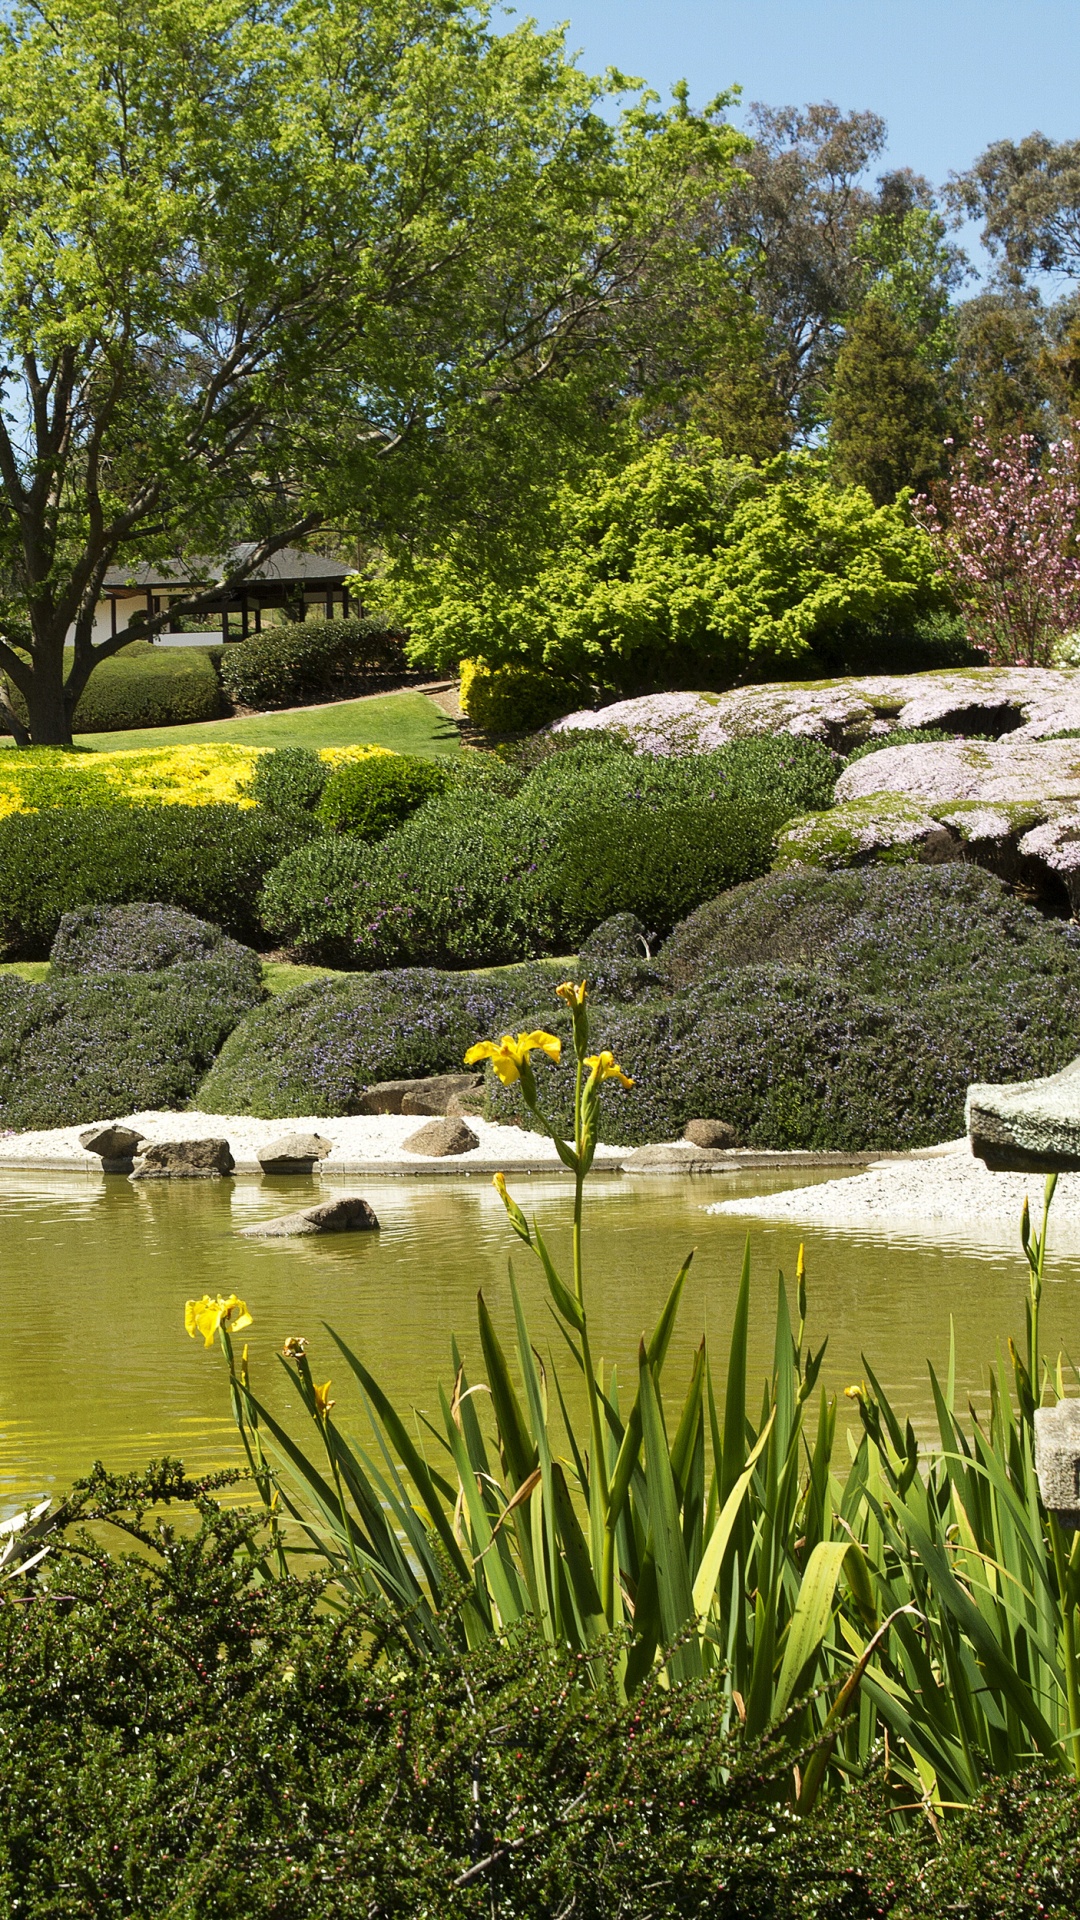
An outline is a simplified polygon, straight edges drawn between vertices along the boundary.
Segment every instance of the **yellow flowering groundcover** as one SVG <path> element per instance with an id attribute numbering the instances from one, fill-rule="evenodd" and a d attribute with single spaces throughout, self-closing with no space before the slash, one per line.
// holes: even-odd
<path id="1" fill-rule="evenodd" d="M 224 744 L 94 752 L 44 748 L 0 753 L 0 819 L 12 814 L 74 808 L 119 805 L 171 805 L 200 806 L 228 802 L 248 809 L 255 805 L 250 789 L 257 760 L 270 749 Z M 320 749 L 320 758 L 333 767 L 391 752 L 380 746 L 358 745 Z"/>

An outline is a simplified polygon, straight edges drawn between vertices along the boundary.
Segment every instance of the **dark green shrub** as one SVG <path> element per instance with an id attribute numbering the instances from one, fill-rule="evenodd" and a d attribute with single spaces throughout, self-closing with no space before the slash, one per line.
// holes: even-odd
<path id="1" fill-rule="evenodd" d="M 613 912 L 632 911 L 662 932 L 715 889 L 765 870 L 776 825 L 801 808 L 829 805 L 837 759 L 817 743 L 771 739 L 741 742 L 709 755 L 662 759 L 635 755 L 608 742 L 583 742 L 544 757 L 511 797 L 503 798 L 468 780 L 456 780 L 375 847 L 350 837 L 301 849 L 270 877 L 261 902 L 265 925 L 279 938 L 325 964 L 371 967 L 399 964 L 482 965 L 570 949 Z"/>
<path id="2" fill-rule="evenodd" d="M 330 965 L 366 968 L 405 965 L 478 966 L 508 962 L 551 949 L 552 923 L 536 924 L 534 874 L 547 841 L 542 824 L 531 816 L 523 799 L 501 802 L 482 793 L 449 790 L 423 806 L 386 840 L 370 845 L 353 836 L 330 836 L 295 851 L 269 876 L 260 901 L 264 926 L 306 958 Z"/>
<path id="3" fill-rule="evenodd" d="M 98 1120 L 133 1111 L 183 1108 L 237 1022 L 262 998 L 263 988 L 223 955 L 174 965 L 162 971 L 56 976 L 35 985 L 9 975 L 0 975 L 0 1124 L 17 1130 L 47 1128 Z"/>
<path id="4" fill-rule="evenodd" d="M 223 710 L 215 659 L 219 649 L 207 647 L 162 648 L 145 641 L 133 641 L 130 646 L 96 666 L 77 706 L 74 718 L 74 732 L 93 733 L 195 723 L 219 718 Z M 25 721 L 25 705 L 16 691 L 10 695 L 14 711 Z M 73 654 L 65 654 L 65 673 L 70 669 Z"/>
<path id="5" fill-rule="evenodd" d="M 1010 1081 L 1056 1071 L 1080 1051 L 1080 1003 L 1062 1007 L 1055 981 L 1011 980 L 991 997 L 978 985 L 924 993 L 915 1004 L 867 992 L 831 974 L 789 964 L 735 968 L 683 992 L 597 1010 L 596 1044 L 610 1049 L 635 1082 L 633 1089 L 605 1088 L 600 1137 L 630 1145 L 678 1137 L 689 1119 L 704 1113 L 728 1121 L 746 1145 L 777 1149 L 894 1150 L 929 1145 L 962 1133 L 966 1088 L 973 1081 Z M 546 1105 L 566 1123 L 571 1109 L 570 1074 L 543 1065 L 539 1069 Z M 489 1117 L 505 1120 L 521 1113 L 512 1091 L 490 1084 L 487 1097 Z"/>
<path id="6" fill-rule="evenodd" d="M 822 674 L 832 677 L 853 674 L 884 673 L 912 673 L 984 665 L 986 657 L 968 644 L 963 617 L 945 607 L 928 612 L 863 619 L 845 619 L 814 636 L 811 654 L 800 662 L 794 677 L 809 678 Z"/>
<path id="7" fill-rule="evenodd" d="M 332 771 L 315 749 L 302 746 L 274 748 L 258 756 L 250 790 L 258 805 L 271 814 L 294 817 L 313 814 Z"/>
<path id="8" fill-rule="evenodd" d="M 342 697 L 362 689 L 374 678 L 404 675 L 408 670 L 400 637 L 379 617 L 354 620 L 293 622 L 270 627 L 223 650 L 220 669 L 222 687 L 234 705 L 262 709 L 280 708 Z"/>
<path id="9" fill-rule="evenodd" d="M 444 789 L 450 772 L 439 763 L 408 755 L 378 755 L 362 761 L 345 762 L 334 769 L 324 787 L 316 811 L 325 829 L 355 835 L 366 842 L 379 840 L 402 823 L 421 804 Z"/>
<path id="10" fill-rule="evenodd" d="M 972 1806 L 928 1823 L 917 1808 L 898 1816 L 895 1791 L 877 1774 L 807 1818 L 794 1817 L 777 1755 L 724 1732 L 713 1681 L 645 1689 L 628 1708 L 600 1669 L 587 1689 L 559 1656 L 526 1632 L 462 1656 L 420 1657 L 401 1628 L 348 1605 L 330 1610 L 317 1580 L 250 1580 L 264 1541 L 251 1514 L 213 1499 L 228 1475 L 192 1483 L 176 1463 L 162 1462 L 139 1479 L 112 1480 L 100 1470 L 66 1501 L 67 1539 L 0 1610 L 0 1899 L 6 1912 L 32 1920 L 122 1920 L 133 1914 L 240 1920 L 455 1920 L 549 1920 L 561 1912 L 592 1920 L 936 1920 L 1072 1920 L 1080 1903 L 1080 1787 L 1045 1761 L 988 1784 Z M 101 1551 L 101 1535 L 133 1545 L 125 1557 Z"/>
<path id="11" fill-rule="evenodd" d="M 356 1111 L 359 1093 L 367 1086 L 383 1080 L 462 1070 L 463 1054 L 475 1040 L 514 1025 L 533 1025 L 544 1019 L 553 999 L 551 976 L 543 970 L 525 966 L 500 975 L 482 976 L 415 969 L 316 981 L 262 1005 L 236 1029 L 200 1087 L 197 1098 L 206 1111 L 275 1117 L 346 1114 Z"/>
<path id="12" fill-rule="evenodd" d="M 220 929 L 174 907 L 141 902 L 112 907 L 86 907 L 64 914 L 49 954 L 53 975 L 91 975 L 157 971 L 188 963 L 212 962 L 219 978 L 227 972 L 241 992 L 248 990 L 257 998 L 262 998 L 262 967 L 256 953 L 223 935 Z"/>
<path id="13" fill-rule="evenodd" d="M 64 914 L 77 907 L 154 900 L 184 908 L 245 942 L 259 933 L 255 905 L 263 877 L 297 841 L 302 830 L 256 809 L 216 805 L 85 809 L 38 815 L 11 815 L 0 821 L 0 948 L 13 957 L 45 957 Z"/>

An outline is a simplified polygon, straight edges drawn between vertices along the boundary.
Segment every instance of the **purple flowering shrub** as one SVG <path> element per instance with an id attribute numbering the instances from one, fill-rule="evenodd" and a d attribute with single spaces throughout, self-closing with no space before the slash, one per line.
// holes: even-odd
<path id="1" fill-rule="evenodd" d="M 353 1113 L 363 1088 L 380 1081 L 462 1070 L 463 1054 L 475 1040 L 510 1028 L 544 1023 L 554 1000 L 552 974 L 544 968 L 525 966 L 494 976 L 406 969 L 316 981 L 260 1006 L 236 1028 L 197 1092 L 203 1111 L 253 1114 L 267 1118 Z"/>
<path id="2" fill-rule="evenodd" d="M 246 995 L 253 1006 L 263 995 L 261 962 L 255 953 L 201 919 L 160 902 L 137 902 L 113 907 L 83 907 L 63 915 L 50 952 L 53 974 L 92 975 L 158 971 L 185 963 L 211 963 L 217 977 L 231 979 L 239 996 Z"/>
<path id="3" fill-rule="evenodd" d="M 186 961 L 161 971 L 59 976 L 32 985 L 12 975 L 0 975 L 0 1124 L 13 1129 L 46 1128 L 105 1119 L 133 1111 L 183 1108 L 233 1028 L 253 1004 L 255 993 L 223 964 Z"/>

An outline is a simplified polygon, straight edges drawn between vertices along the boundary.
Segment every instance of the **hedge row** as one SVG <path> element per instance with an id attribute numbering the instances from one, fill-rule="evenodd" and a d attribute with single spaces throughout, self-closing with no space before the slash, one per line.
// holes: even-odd
<path id="1" fill-rule="evenodd" d="M 9 957 L 44 957 L 65 913 L 77 907 L 153 899 L 180 907 L 216 924 L 238 939 L 257 944 L 262 935 L 256 907 L 264 875 L 311 830 L 298 822 L 232 804 L 199 807 L 97 808 L 30 815 L 14 814 L 0 821 L 0 952 Z"/>
<path id="2" fill-rule="evenodd" d="M 219 718 L 224 711 L 216 664 L 223 650 L 217 646 L 164 648 L 143 640 L 132 642 L 119 653 L 96 666 L 77 706 L 74 718 L 74 732 L 95 733 L 200 722 Z M 9 697 L 15 711 L 25 723 L 26 706 L 18 692 L 9 687 Z M 74 655 L 65 655 L 65 673 L 69 670 Z"/>
<path id="3" fill-rule="evenodd" d="M 709 896 L 768 869 L 775 830 L 814 793 L 823 807 L 831 800 L 837 762 L 827 749 L 811 742 L 776 739 L 745 741 L 704 756 L 651 760 L 601 738 L 552 753 L 519 781 L 507 770 L 508 792 L 494 792 L 465 773 L 374 846 L 355 836 L 311 843 L 293 855 L 268 879 L 260 908 L 268 929 L 307 958 L 338 966 L 488 965 L 572 947 L 614 912 L 633 911 L 658 935 Z"/>

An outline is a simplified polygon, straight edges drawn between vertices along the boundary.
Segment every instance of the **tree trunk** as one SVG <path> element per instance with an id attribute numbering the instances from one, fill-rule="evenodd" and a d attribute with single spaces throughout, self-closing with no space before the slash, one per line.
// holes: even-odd
<path id="1" fill-rule="evenodd" d="M 33 673 L 24 694 L 27 709 L 30 738 L 33 745 L 70 747 L 72 743 L 72 727 L 64 690 L 64 633 L 57 636 L 50 635 L 44 642 L 35 635 Z"/>

